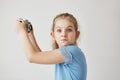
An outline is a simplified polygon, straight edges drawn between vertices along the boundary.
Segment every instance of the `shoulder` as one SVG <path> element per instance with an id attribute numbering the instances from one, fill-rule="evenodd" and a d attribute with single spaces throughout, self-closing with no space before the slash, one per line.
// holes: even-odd
<path id="1" fill-rule="evenodd" d="M 81 52 L 81 49 L 76 45 L 67 45 L 69 46 L 63 46 L 70 52 L 74 52 L 72 53 L 77 52 Z"/>
<path id="2" fill-rule="evenodd" d="M 69 50 L 80 50 L 80 48 L 76 45 L 69 45 L 65 47 Z"/>
<path id="3" fill-rule="evenodd" d="M 68 46 L 64 46 L 59 48 L 61 51 L 65 51 L 70 53 L 72 55 L 77 55 L 75 54 L 79 55 L 77 54 L 83 54 L 83 51 L 82 53 L 81 48 L 76 45 L 66 45 Z"/>

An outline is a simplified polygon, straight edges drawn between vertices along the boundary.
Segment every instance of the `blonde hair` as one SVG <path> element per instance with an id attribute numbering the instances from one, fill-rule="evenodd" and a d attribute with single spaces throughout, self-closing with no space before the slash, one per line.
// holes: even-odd
<path id="1" fill-rule="evenodd" d="M 52 30 L 52 32 L 54 32 L 55 22 L 56 20 L 62 18 L 62 19 L 66 19 L 73 23 L 74 27 L 75 27 L 75 31 L 79 30 L 78 29 L 78 24 L 76 19 L 72 14 L 66 13 L 62 13 L 58 15 L 53 19 Z M 56 41 L 54 40 L 53 39 L 52 48 L 55 49 L 59 48 L 59 47 Z"/>

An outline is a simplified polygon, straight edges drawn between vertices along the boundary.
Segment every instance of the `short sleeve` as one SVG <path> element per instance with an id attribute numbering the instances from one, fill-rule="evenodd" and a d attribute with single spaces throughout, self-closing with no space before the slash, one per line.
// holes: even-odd
<path id="1" fill-rule="evenodd" d="M 66 46 L 60 48 L 59 49 L 61 53 L 64 58 L 65 61 L 64 64 L 68 64 L 72 62 L 72 56 L 70 52 L 68 50 Z"/>

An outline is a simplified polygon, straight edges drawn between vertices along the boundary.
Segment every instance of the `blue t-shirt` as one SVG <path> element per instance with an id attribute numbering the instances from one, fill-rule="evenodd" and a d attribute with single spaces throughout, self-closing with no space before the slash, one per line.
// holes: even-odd
<path id="1" fill-rule="evenodd" d="M 75 45 L 71 45 L 67 46 L 64 46 L 59 48 L 59 49 L 61 52 L 62 56 L 63 56 L 65 61 L 64 63 L 56 64 L 55 67 L 55 80 L 86 80 L 87 70 L 86 60 L 84 55 L 80 48 Z"/>

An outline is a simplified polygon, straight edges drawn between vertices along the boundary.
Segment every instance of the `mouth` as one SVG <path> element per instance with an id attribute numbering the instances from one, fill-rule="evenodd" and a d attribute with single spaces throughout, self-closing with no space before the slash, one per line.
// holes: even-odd
<path id="1" fill-rule="evenodd" d="M 66 39 L 62 39 L 61 42 L 66 42 L 68 40 Z"/>

